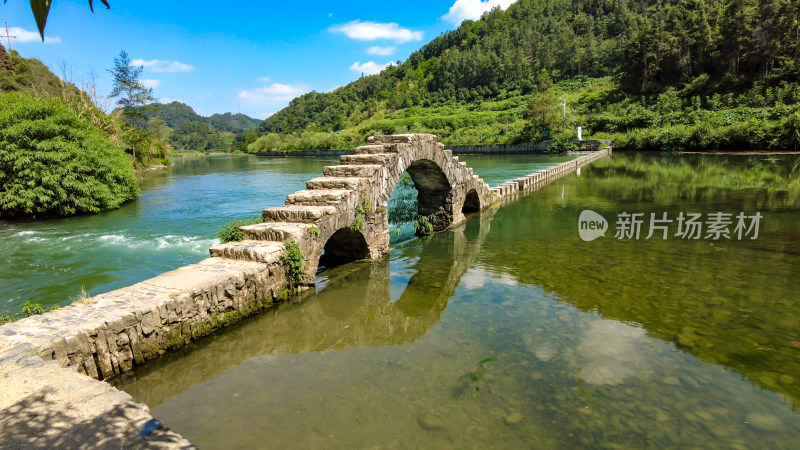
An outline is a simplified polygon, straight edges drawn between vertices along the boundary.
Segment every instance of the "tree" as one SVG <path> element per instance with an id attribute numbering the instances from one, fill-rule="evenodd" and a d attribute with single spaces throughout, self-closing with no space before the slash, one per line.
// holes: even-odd
<path id="1" fill-rule="evenodd" d="M 122 50 L 118 58 L 114 58 L 114 68 L 107 71 L 113 75 L 113 87 L 110 98 L 120 97 L 116 104 L 125 109 L 130 109 L 137 106 L 142 106 L 148 103 L 156 100 L 152 92 L 152 88 L 147 88 L 142 85 L 139 79 L 144 66 L 133 66 L 127 52 Z"/>
<path id="2" fill-rule="evenodd" d="M 113 75 L 113 87 L 110 98 L 120 97 L 116 104 L 122 108 L 121 115 L 124 120 L 133 126 L 131 144 L 134 159 L 136 156 L 136 146 L 147 137 L 138 131 L 139 125 L 144 126 L 146 117 L 140 107 L 156 100 L 152 92 L 152 88 L 144 88 L 139 79 L 144 66 L 134 66 L 126 52 L 122 50 L 118 58 L 114 58 L 114 68 L 107 71 Z"/>
<path id="3" fill-rule="evenodd" d="M 530 123 L 531 128 L 534 132 L 544 134 L 550 130 L 556 122 L 558 118 L 557 111 L 558 102 L 552 80 L 548 73 L 544 68 L 537 77 L 537 87 L 536 92 L 529 98 L 527 109 L 524 116 Z"/>

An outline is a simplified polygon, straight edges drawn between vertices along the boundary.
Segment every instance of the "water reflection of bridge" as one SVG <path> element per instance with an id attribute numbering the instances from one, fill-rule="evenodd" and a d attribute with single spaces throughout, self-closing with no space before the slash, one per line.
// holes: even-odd
<path id="1" fill-rule="evenodd" d="M 447 233 L 438 234 L 414 244 L 422 247 L 413 257 L 417 259 L 405 270 L 413 272 L 398 298 L 393 301 L 391 263 L 388 259 L 358 263 L 342 266 L 325 273 L 328 279 L 319 292 L 281 306 L 206 339 L 190 350 L 177 352 L 123 377 L 116 385 L 154 409 L 167 399 L 239 365 L 249 359 L 264 355 L 297 354 L 410 343 L 418 340 L 437 324 L 465 273 L 474 262 L 489 231 L 496 209 L 492 208 L 470 218 Z"/>

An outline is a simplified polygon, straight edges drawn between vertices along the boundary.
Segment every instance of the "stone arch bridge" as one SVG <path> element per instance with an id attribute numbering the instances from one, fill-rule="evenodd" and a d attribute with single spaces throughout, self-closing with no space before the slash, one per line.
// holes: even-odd
<path id="1" fill-rule="evenodd" d="M 462 221 L 465 213 L 480 211 L 493 202 L 494 195 L 490 187 L 479 177 L 431 134 L 407 134 L 369 137 L 367 145 L 356 148 L 355 154 L 340 156 L 340 165 L 324 167 L 323 176 L 306 181 L 306 189 L 288 195 L 284 206 L 264 209 L 263 223 L 241 227 L 244 233 L 244 241 L 221 244 L 210 249 L 211 256 L 268 263 L 283 256 L 285 240 L 297 242 L 307 261 L 302 284 L 313 284 L 318 265 L 381 257 L 389 248 L 389 227 L 387 204 L 397 183 L 404 172 L 408 172 L 418 192 L 419 214 L 430 217 L 435 231 L 441 231 Z"/>

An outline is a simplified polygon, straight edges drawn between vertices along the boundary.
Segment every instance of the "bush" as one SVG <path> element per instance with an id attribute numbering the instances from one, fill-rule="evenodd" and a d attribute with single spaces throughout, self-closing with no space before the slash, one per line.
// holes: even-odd
<path id="1" fill-rule="evenodd" d="M 557 137 L 550 141 L 544 153 L 551 154 L 564 154 L 573 151 L 577 151 L 579 147 L 578 143 L 574 139 L 567 137 Z"/>
<path id="2" fill-rule="evenodd" d="M 28 300 L 22 306 L 18 314 L 16 315 L 4 311 L 0 312 L 0 325 L 12 322 L 19 319 L 42 314 L 59 308 L 59 305 L 53 305 L 46 307 L 39 303 Z"/>
<path id="3" fill-rule="evenodd" d="M 0 313 L 0 325 L 2 325 L 14 321 L 15 319 L 14 315 L 11 314 L 5 311 L 1 312 Z"/>
<path id="4" fill-rule="evenodd" d="M 306 262 L 302 252 L 297 243 L 290 241 L 283 241 L 286 248 L 283 258 L 284 261 L 287 266 L 287 277 L 289 281 L 296 284 L 302 281 L 303 273 L 306 266 Z"/>
<path id="5" fill-rule="evenodd" d="M 108 138 L 106 134 L 78 116 L 58 100 L 36 99 L 28 94 L 15 92 L 0 94 L 0 217 L 64 216 L 82 213 L 95 213 L 116 208 L 125 202 L 138 197 L 138 186 L 130 161 Z"/>
<path id="6" fill-rule="evenodd" d="M 243 226 L 256 224 L 262 222 L 262 217 L 256 216 L 245 221 L 241 220 L 234 220 L 228 223 L 220 230 L 216 232 L 216 236 L 219 238 L 221 243 L 234 242 L 238 242 L 243 240 L 244 234 L 240 227 Z"/>
<path id="7" fill-rule="evenodd" d="M 27 300 L 23 305 L 20 311 L 20 315 L 23 317 L 30 317 L 30 316 L 43 314 L 45 312 L 45 308 L 41 304 Z"/>

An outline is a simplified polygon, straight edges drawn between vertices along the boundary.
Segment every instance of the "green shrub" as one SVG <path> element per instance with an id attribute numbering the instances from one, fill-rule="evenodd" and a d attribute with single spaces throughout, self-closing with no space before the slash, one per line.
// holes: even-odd
<path id="1" fill-rule="evenodd" d="M 243 226 L 256 224 L 262 222 L 262 218 L 258 216 L 254 216 L 246 221 L 240 220 L 234 220 L 224 225 L 224 227 L 216 232 L 216 236 L 219 238 L 221 243 L 234 242 L 239 242 L 243 240 L 244 234 L 240 227 Z"/>
<path id="2" fill-rule="evenodd" d="M 108 138 L 106 134 L 78 116 L 58 100 L 37 99 L 25 93 L 14 92 L 0 94 L 0 217 L 64 216 L 82 213 L 95 213 L 119 207 L 123 203 L 138 197 L 138 186 L 130 161 Z"/>
<path id="3" fill-rule="evenodd" d="M 5 311 L 1 312 L 0 313 L 0 325 L 6 324 L 11 322 L 15 320 L 15 316 Z"/>
<path id="4" fill-rule="evenodd" d="M 362 192 L 361 198 L 361 202 L 357 205 L 356 210 L 356 216 L 354 222 L 349 225 L 349 229 L 352 231 L 359 231 L 365 225 L 366 217 L 372 213 L 372 206 L 367 197 L 366 193 Z"/>
<path id="5" fill-rule="evenodd" d="M 39 303 L 33 302 L 29 300 L 22 305 L 19 315 L 23 318 L 28 317 L 35 315 L 39 315 L 53 310 L 58 309 L 58 305 L 54 305 L 46 307 Z"/>
<path id="6" fill-rule="evenodd" d="M 19 314 L 23 317 L 30 317 L 30 316 L 43 314 L 45 311 L 44 307 L 41 304 L 27 300 L 23 305 Z"/>
<path id="7" fill-rule="evenodd" d="M 550 141 L 547 146 L 545 153 L 550 154 L 563 154 L 567 153 L 571 151 L 577 151 L 579 148 L 578 143 L 574 139 L 566 137 L 557 137 Z"/>
<path id="8" fill-rule="evenodd" d="M 283 259 L 287 267 L 287 277 L 289 281 L 296 284 L 302 281 L 303 273 L 306 266 L 306 262 L 304 256 L 297 243 L 290 241 L 283 241 L 287 251 L 284 254 Z"/>

